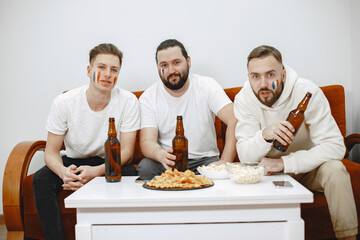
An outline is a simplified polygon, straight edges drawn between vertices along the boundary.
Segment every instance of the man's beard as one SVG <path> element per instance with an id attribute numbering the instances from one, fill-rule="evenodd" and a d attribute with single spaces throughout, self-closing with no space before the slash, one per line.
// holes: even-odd
<path id="1" fill-rule="evenodd" d="M 175 73 L 168 76 L 167 79 L 163 79 L 165 78 L 164 76 L 160 76 L 163 83 L 166 87 L 172 90 L 178 90 L 182 88 L 185 84 L 187 81 L 189 73 L 189 68 L 187 67 L 185 71 L 181 73 Z M 180 78 L 178 82 L 172 83 L 169 79 L 174 76 L 176 76 Z"/>
<path id="2" fill-rule="evenodd" d="M 279 87 L 274 90 L 271 90 L 267 88 L 262 88 L 256 93 L 254 92 L 259 101 L 265 105 L 269 107 L 271 107 L 279 98 L 283 90 L 284 84 L 282 80 L 284 79 L 282 77 L 280 81 Z M 269 97 L 265 98 L 261 98 L 260 96 L 260 92 L 262 91 L 268 91 L 271 93 Z"/>

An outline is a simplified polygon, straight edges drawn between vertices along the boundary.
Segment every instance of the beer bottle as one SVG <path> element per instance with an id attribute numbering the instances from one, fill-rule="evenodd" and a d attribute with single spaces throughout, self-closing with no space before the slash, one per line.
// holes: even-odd
<path id="1" fill-rule="evenodd" d="M 185 172 L 188 168 L 188 141 L 186 137 L 184 135 L 184 131 L 182 119 L 182 116 L 177 116 L 176 133 L 175 137 L 174 137 L 172 142 L 173 148 L 173 153 L 176 157 L 176 159 L 175 168 L 179 171 Z"/>
<path id="2" fill-rule="evenodd" d="M 310 92 L 307 92 L 305 96 L 301 102 L 299 103 L 298 107 L 290 112 L 286 120 L 290 122 L 295 129 L 294 136 L 295 136 L 302 123 L 304 119 L 304 112 L 306 109 L 309 101 L 312 95 Z M 282 152 L 286 152 L 289 146 L 289 144 L 285 145 L 282 145 L 279 141 L 275 140 L 273 143 L 274 148 Z"/>
<path id="3" fill-rule="evenodd" d="M 121 181 L 121 146 L 119 141 L 117 137 L 117 134 L 115 126 L 115 119 L 113 118 L 109 118 L 109 122 L 108 137 L 104 145 L 105 151 L 105 178 L 107 182 L 117 182 Z"/>

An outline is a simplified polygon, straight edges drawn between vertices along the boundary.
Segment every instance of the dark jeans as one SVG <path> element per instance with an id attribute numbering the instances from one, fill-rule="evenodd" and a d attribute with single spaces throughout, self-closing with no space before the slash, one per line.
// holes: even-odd
<path id="1" fill-rule="evenodd" d="M 63 240 L 64 238 L 60 208 L 57 198 L 57 192 L 62 189 L 63 181 L 45 165 L 34 174 L 33 183 L 34 198 L 37 211 L 44 233 L 45 239 L 54 240 L 59 239 Z M 94 157 L 83 159 L 74 159 L 63 156 L 62 158 L 64 166 L 68 167 L 72 164 L 76 165 L 77 167 L 82 165 L 97 166 L 104 163 L 104 159 L 99 157 Z M 123 176 L 137 176 L 137 171 L 133 165 L 123 165 L 121 171 Z"/>

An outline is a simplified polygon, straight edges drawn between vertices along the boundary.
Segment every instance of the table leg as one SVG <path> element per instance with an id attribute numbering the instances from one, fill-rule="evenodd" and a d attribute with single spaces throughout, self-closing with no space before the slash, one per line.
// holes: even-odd
<path id="1" fill-rule="evenodd" d="M 288 221 L 287 223 L 288 225 L 286 234 L 285 238 L 287 239 L 298 240 L 303 240 L 305 239 L 304 232 L 305 231 L 304 226 L 304 222 L 301 218 L 301 220 L 295 221 Z"/>
<path id="2" fill-rule="evenodd" d="M 90 224 L 76 224 L 75 228 L 76 236 L 76 240 L 91 240 L 92 238 L 92 228 L 91 230 L 92 225 Z"/>

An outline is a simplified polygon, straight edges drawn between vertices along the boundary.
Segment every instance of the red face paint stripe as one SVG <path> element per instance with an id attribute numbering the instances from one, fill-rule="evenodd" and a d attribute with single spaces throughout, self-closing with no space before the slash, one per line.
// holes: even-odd
<path id="1" fill-rule="evenodd" d="M 116 84 L 117 78 L 115 75 L 114 80 L 114 86 Z"/>
<path id="2" fill-rule="evenodd" d="M 99 81 L 101 73 L 99 72 L 98 71 L 97 78 L 97 83 L 99 83 Z"/>

